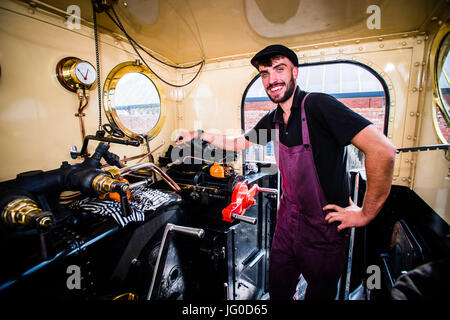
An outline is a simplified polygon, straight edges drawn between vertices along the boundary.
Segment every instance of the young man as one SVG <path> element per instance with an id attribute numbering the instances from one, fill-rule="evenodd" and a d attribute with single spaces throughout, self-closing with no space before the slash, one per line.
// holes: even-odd
<path id="1" fill-rule="evenodd" d="M 279 105 L 270 111 L 247 133 L 239 137 L 200 133 L 202 139 L 222 149 L 239 151 L 261 141 L 247 141 L 260 130 L 278 130 L 274 143 L 278 167 L 280 171 L 282 194 L 277 214 L 277 222 L 270 255 L 269 272 L 269 289 L 270 299 L 292 299 L 300 273 L 308 283 L 305 299 L 334 299 L 337 291 L 337 282 L 344 269 L 347 244 L 347 233 L 343 229 L 367 225 L 380 211 L 390 191 L 396 149 L 376 127 L 329 95 L 318 93 L 305 93 L 296 84 L 298 73 L 298 59 L 293 51 L 283 45 L 271 45 L 260 51 L 252 58 L 251 63 L 259 72 L 266 92 L 271 100 Z M 352 203 L 349 194 L 345 146 L 351 143 L 364 152 L 367 181 L 366 194 L 361 208 Z M 197 137 L 198 132 L 185 132 L 178 136 L 178 144 Z"/>

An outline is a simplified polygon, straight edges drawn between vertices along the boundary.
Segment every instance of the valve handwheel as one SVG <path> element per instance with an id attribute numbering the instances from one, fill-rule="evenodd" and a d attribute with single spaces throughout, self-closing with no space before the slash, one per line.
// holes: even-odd
<path id="1" fill-rule="evenodd" d="M 227 207 L 222 210 L 223 221 L 234 222 L 233 215 L 238 216 L 243 216 L 246 210 L 250 207 L 256 203 L 256 201 L 254 198 L 258 191 L 258 184 L 254 184 L 250 190 L 245 182 L 238 182 L 234 188 L 232 193 L 231 202 Z"/>

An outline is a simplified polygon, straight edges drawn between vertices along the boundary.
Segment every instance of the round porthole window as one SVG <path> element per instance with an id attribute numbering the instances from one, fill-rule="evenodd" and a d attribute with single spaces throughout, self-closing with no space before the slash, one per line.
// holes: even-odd
<path id="1" fill-rule="evenodd" d="M 109 73 L 105 82 L 104 89 L 104 109 L 110 123 L 121 129 L 129 138 L 136 139 L 147 136 L 147 140 L 153 139 L 161 130 L 165 120 L 165 99 L 162 89 L 157 85 L 156 76 L 145 66 L 134 60 L 134 62 L 125 62 L 118 65 Z"/>
<path id="2" fill-rule="evenodd" d="M 448 143 L 450 140 L 450 53 L 450 26 L 446 25 L 437 34 L 433 44 L 432 53 L 435 60 L 432 66 L 434 75 L 433 79 L 434 83 L 434 87 L 435 103 L 433 103 L 433 119 L 435 128 L 438 136 L 441 143 Z"/>

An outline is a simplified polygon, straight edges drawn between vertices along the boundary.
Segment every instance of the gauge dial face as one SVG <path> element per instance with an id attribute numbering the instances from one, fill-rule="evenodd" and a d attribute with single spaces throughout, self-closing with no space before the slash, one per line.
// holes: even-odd
<path id="1" fill-rule="evenodd" d="M 89 62 L 85 61 L 80 61 L 75 65 L 74 70 L 75 75 L 79 82 L 85 85 L 91 85 L 95 82 L 96 78 L 96 73 L 95 69 Z"/>

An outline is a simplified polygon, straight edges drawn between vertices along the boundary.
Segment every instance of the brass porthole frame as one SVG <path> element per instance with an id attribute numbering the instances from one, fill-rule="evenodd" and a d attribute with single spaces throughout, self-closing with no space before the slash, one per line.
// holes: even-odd
<path id="1" fill-rule="evenodd" d="M 438 139 L 440 143 L 446 144 L 448 142 L 443 135 L 439 127 L 439 126 L 436 108 L 438 108 L 442 114 L 448 126 L 450 126 L 450 114 L 446 111 L 439 87 L 439 76 L 437 72 L 438 60 L 438 55 L 439 55 L 442 42 L 449 33 L 450 35 L 450 25 L 446 24 L 440 28 L 435 37 L 432 44 L 430 54 L 430 72 L 432 81 L 433 89 L 433 100 L 431 105 L 432 111 L 432 117 L 434 129 Z"/>
<path id="2" fill-rule="evenodd" d="M 156 137 L 162 129 L 166 116 L 166 97 L 163 89 L 153 72 L 150 71 L 145 65 L 141 64 L 139 60 L 134 61 L 129 61 L 121 63 L 112 69 L 106 78 L 103 89 L 103 104 L 104 110 L 109 122 L 121 129 L 127 137 L 136 140 L 141 140 L 145 134 L 148 142 Z M 161 110 L 159 118 L 155 126 L 151 130 L 146 133 L 136 133 L 132 131 L 123 124 L 118 115 L 115 108 L 115 96 L 114 96 L 116 87 L 120 79 L 125 75 L 132 72 L 136 72 L 145 75 L 155 86 L 159 96 L 160 102 L 160 110 Z"/>

